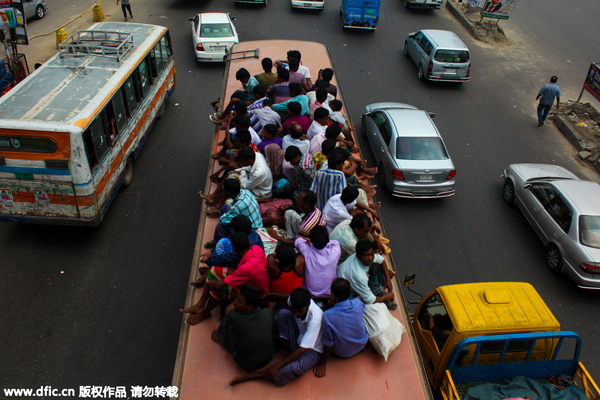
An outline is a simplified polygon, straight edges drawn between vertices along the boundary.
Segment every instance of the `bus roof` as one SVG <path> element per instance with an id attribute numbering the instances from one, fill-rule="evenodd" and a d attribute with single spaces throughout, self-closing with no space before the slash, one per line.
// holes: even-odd
<path id="1" fill-rule="evenodd" d="M 491 283 L 477 283 L 443 286 L 437 289 L 455 328 L 459 332 L 470 332 L 493 333 L 498 334 L 504 332 L 544 331 L 557 330 L 561 326 L 546 304 L 533 286 L 528 283 L 514 282 L 493 282 Z"/>
<path id="2" fill-rule="evenodd" d="M 13 89 L 0 99 L 0 128 L 27 129 L 34 128 L 42 131 L 45 125 L 71 125 L 83 118 L 90 118 L 120 85 L 152 45 L 159 39 L 166 28 L 154 25 L 108 22 L 94 24 L 89 30 L 133 33 L 133 47 L 120 62 L 113 58 L 100 55 L 66 56 L 61 59 L 58 53 L 50 59 Z"/>

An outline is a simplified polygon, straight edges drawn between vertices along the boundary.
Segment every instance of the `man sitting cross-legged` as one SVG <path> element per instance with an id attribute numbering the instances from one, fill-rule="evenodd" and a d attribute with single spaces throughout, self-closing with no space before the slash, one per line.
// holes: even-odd
<path id="1" fill-rule="evenodd" d="M 282 361 L 273 364 L 263 371 L 251 372 L 247 371 L 231 380 L 230 386 L 251 380 L 263 379 L 272 381 L 280 387 L 301 376 L 315 366 L 319 361 L 323 352 L 322 331 L 322 320 L 323 312 L 310 297 L 310 293 L 306 289 L 299 288 L 294 290 L 288 300 L 289 309 L 284 308 L 279 311 L 277 318 L 277 324 L 280 336 L 284 343 L 284 347 L 288 354 Z"/>
<path id="2" fill-rule="evenodd" d="M 368 333 L 364 324 L 363 317 L 365 306 L 363 302 L 357 298 L 350 299 L 350 284 L 345 278 L 337 278 L 332 282 L 330 303 L 334 306 L 324 312 L 322 323 L 323 329 L 323 339 L 324 349 L 322 357 L 320 361 L 313 369 L 315 375 L 321 377 L 325 376 L 326 372 L 326 365 L 330 356 L 332 353 L 340 357 L 349 358 L 362 351 L 368 341 Z"/>

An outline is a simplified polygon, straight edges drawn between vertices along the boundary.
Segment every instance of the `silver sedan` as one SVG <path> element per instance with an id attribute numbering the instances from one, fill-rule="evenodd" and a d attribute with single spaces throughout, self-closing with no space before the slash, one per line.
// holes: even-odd
<path id="1" fill-rule="evenodd" d="M 389 188 L 394 196 L 412 198 L 428 198 L 447 197 L 455 194 L 455 182 L 456 170 L 449 156 L 443 141 L 435 125 L 431 119 L 434 115 L 410 105 L 398 103 L 375 103 L 367 106 L 361 118 L 363 135 L 368 139 L 374 154 L 379 170 L 379 182 L 381 186 Z"/>
<path id="2" fill-rule="evenodd" d="M 512 164 L 504 172 L 503 200 L 510 205 L 516 204 L 521 210 L 539 236 L 547 247 L 546 265 L 553 273 L 567 273 L 581 288 L 596 289 L 600 288 L 600 187 L 597 183 L 580 179 L 565 168 L 553 165 L 535 164 Z"/>

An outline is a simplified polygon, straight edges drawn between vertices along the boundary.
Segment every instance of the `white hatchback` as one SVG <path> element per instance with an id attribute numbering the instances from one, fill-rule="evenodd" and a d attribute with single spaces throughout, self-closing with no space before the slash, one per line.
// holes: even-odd
<path id="1" fill-rule="evenodd" d="M 227 13 L 203 13 L 188 19 L 191 23 L 193 43 L 197 61 L 223 62 L 227 52 L 231 49 L 233 45 L 239 42 L 238 35 L 233 23 L 236 18 L 231 16 Z"/>

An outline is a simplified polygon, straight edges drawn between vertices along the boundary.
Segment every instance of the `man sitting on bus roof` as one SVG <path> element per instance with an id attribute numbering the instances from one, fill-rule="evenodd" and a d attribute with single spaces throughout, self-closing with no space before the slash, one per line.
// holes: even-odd
<path id="1" fill-rule="evenodd" d="M 274 125 L 278 129 L 282 127 L 281 116 L 277 112 L 272 109 L 273 103 L 270 99 L 266 99 L 263 103 L 263 107 L 261 108 L 250 111 L 250 114 L 256 116 L 259 120 L 263 128 L 262 134 L 264 137 L 264 130 L 267 125 Z M 263 141 L 266 138 L 262 137 Z"/>
<path id="2" fill-rule="evenodd" d="M 251 380 L 263 379 L 273 381 L 278 387 L 282 386 L 299 377 L 313 368 L 320 360 L 323 351 L 322 328 L 322 320 L 323 312 L 311 298 L 309 292 L 305 289 L 300 288 L 294 290 L 287 301 L 290 309 L 284 308 L 279 311 L 277 319 L 277 324 L 280 336 L 285 345 L 288 355 L 283 360 L 269 366 L 266 370 L 257 372 L 245 371 L 231 380 L 229 384 L 234 385 Z"/>
<path id="3" fill-rule="evenodd" d="M 241 90 L 236 90 L 232 95 L 229 102 L 225 108 L 221 113 L 215 113 L 210 115 L 209 117 L 213 122 L 218 123 L 229 115 L 235 103 L 239 100 L 243 100 L 247 104 L 251 104 L 256 100 L 253 89 L 259 83 L 255 78 L 251 76 L 247 69 L 241 67 L 236 73 L 236 79 L 241 82 L 243 89 Z"/>
<path id="4" fill-rule="evenodd" d="M 290 99 L 282 103 L 272 105 L 274 110 L 279 111 L 287 110 L 287 104 L 291 102 L 299 102 L 302 108 L 301 115 L 309 116 L 310 114 L 308 103 L 308 98 L 303 92 L 302 86 L 297 83 L 292 83 L 288 84 Z"/>
<path id="5" fill-rule="evenodd" d="M 316 173 L 316 170 L 311 155 L 308 153 L 302 153 L 298 147 L 294 146 L 288 146 L 285 152 L 285 160 L 294 166 L 296 171 L 296 180 L 291 183 L 294 190 L 293 197 L 296 198 L 304 191 L 309 189 Z"/>
<path id="6" fill-rule="evenodd" d="M 305 190 L 296 198 L 296 207 L 285 207 L 284 216 L 284 226 L 279 226 L 286 231 L 285 236 L 279 235 L 276 230 L 271 227 L 267 228 L 268 235 L 284 244 L 294 245 L 295 239 L 299 236 L 308 238 L 313 228 L 317 226 L 325 226 L 325 222 L 322 215 L 321 211 L 315 207 L 316 201 L 316 197 L 315 193 L 309 190 Z"/>
<path id="7" fill-rule="evenodd" d="M 332 96 L 337 97 L 337 87 L 331 83 L 334 73 L 333 69 L 329 68 L 325 68 L 325 69 L 319 71 L 318 81 L 320 79 L 324 81 L 325 85 L 324 86 L 327 90 Z"/>
<path id="8" fill-rule="evenodd" d="M 336 271 L 338 262 L 340 255 L 340 247 L 338 241 L 330 240 L 326 228 L 322 226 L 315 226 L 310 233 L 310 240 L 299 236 L 295 241 L 295 246 L 305 259 L 304 281 L 303 285 L 314 297 L 325 297 L 330 295 L 330 287 L 331 283 L 337 276 Z"/>
<path id="9" fill-rule="evenodd" d="M 364 324 L 363 317 L 365 309 L 365 305 L 360 299 L 356 298 L 350 299 L 350 284 L 345 278 L 336 278 L 331 285 L 331 294 L 330 303 L 333 307 L 324 312 L 322 322 L 324 348 L 322 357 L 318 364 L 313 368 L 314 374 L 319 377 L 326 376 L 326 365 L 332 353 L 343 358 L 349 358 L 362 351 L 365 347 L 368 340 L 368 333 Z"/>
<path id="10" fill-rule="evenodd" d="M 302 107 L 300 103 L 294 102 L 290 102 L 287 106 L 288 118 L 283 122 L 281 134 L 284 136 L 288 134 L 291 124 L 296 123 L 300 124 L 303 130 L 303 132 L 307 132 L 310 126 L 311 122 L 309 116 L 301 115 L 302 111 Z"/>
<path id="11" fill-rule="evenodd" d="M 304 91 L 306 92 L 310 90 L 311 85 L 308 84 L 305 77 L 302 73 L 298 72 L 298 69 L 300 65 L 300 60 L 295 58 L 291 58 L 288 65 L 290 74 L 289 83 L 295 82 L 301 84 Z"/>
<path id="12" fill-rule="evenodd" d="M 263 294 L 270 291 L 270 282 L 266 267 L 266 254 L 258 245 L 251 245 L 247 235 L 242 232 L 237 232 L 231 236 L 232 249 L 241 256 L 241 260 L 236 269 L 220 267 L 212 267 L 208 274 L 201 299 L 193 306 L 179 311 L 185 313 L 193 313 L 185 320 L 191 325 L 195 325 L 209 318 L 213 309 L 217 307 L 222 300 L 230 301 L 235 299 L 239 286 L 248 283 L 254 286 Z"/>
<path id="13" fill-rule="evenodd" d="M 300 51 L 296 50 L 289 50 L 287 53 L 287 60 L 278 60 L 274 62 L 275 67 L 283 66 L 289 70 L 289 64 L 291 59 L 294 58 L 298 59 L 300 63 L 298 70 L 298 72 L 303 74 L 305 78 L 309 88 L 312 87 L 312 81 L 310 73 L 309 68 L 301 64 L 301 60 L 302 56 Z"/>
<path id="14" fill-rule="evenodd" d="M 320 133 L 324 133 L 327 128 L 327 124 L 329 121 L 329 111 L 322 107 L 320 107 L 316 109 L 315 108 L 313 116 L 313 121 L 310 126 L 306 134 L 308 140 L 312 140 L 316 135 Z"/>
<path id="15" fill-rule="evenodd" d="M 264 86 L 259 84 L 260 85 L 256 85 L 253 89 L 255 98 L 255 101 L 247 106 L 247 110 L 249 111 L 262 108 L 263 106 L 263 102 L 268 98 L 266 95 L 266 90 Z"/>
<path id="16" fill-rule="evenodd" d="M 270 87 L 267 91 L 267 97 L 271 99 L 273 102 L 275 104 L 283 102 L 289 99 L 289 71 L 281 67 L 277 69 L 277 77 L 276 84 Z"/>
<path id="17" fill-rule="evenodd" d="M 272 86 L 276 84 L 277 77 L 277 73 L 272 71 L 273 66 L 273 62 L 271 58 L 266 57 L 261 60 L 261 65 L 264 72 L 254 76 L 257 80 L 264 88 L 268 90 Z"/>
<path id="18" fill-rule="evenodd" d="M 265 158 L 261 153 L 256 153 L 251 147 L 245 147 L 238 152 L 238 157 L 241 168 L 234 170 L 239 174 L 239 178 L 242 188 L 251 191 L 254 196 L 258 199 L 267 199 L 271 197 L 273 184 L 273 177 Z"/>
<path id="19" fill-rule="evenodd" d="M 340 243 L 341 253 L 340 259 L 337 264 L 340 264 L 346 260 L 350 256 L 355 253 L 356 244 L 360 240 L 365 238 L 373 242 L 377 245 L 377 252 L 381 252 L 378 232 L 380 231 L 378 227 L 374 225 L 368 215 L 364 213 L 358 213 L 350 220 L 344 221 L 337 225 L 330 235 L 331 240 L 336 240 Z"/>
<path id="20" fill-rule="evenodd" d="M 329 156 L 327 162 L 329 163 L 327 168 L 323 168 L 317 171 L 310 189 L 317 194 L 317 208 L 323 209 L 330 198 L 336 194 L 340 194 L 347 185 L 345 176 L 342 170 L 345 161 L 342 155 L 337 152 L 332 152 Z"/>

